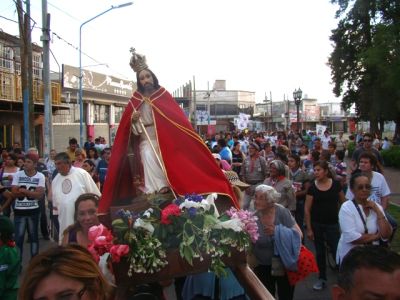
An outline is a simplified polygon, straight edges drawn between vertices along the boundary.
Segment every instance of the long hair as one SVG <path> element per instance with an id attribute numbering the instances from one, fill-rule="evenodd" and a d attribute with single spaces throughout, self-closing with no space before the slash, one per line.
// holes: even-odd
<path id="1" fill-rule="evenodd" d="M 79 196 L 75 202 L 74 219 L 75 223 L 71 225 L 66 228 L 63 233 L 64 235 L 72 230 L 76 230 L 81 229 L 81 225 L 80 224 L 77 220 L 77 214 L 79 206 L 81 202 L 90 200 L 91 201 L 94 203 L 96 208 L 98 208 L 99 200 L 99 196 L 95 194 L 91 193 L 84 193 Z"/>
<path id="2" fill-rule="evenodd" d="M 81 246 L 74 244 L 64 246 L 57 246 L 46 250 L 34 257 L 31 261 L 24 276 L 19 292 L 19 299 L 24 300 L 32 300 L 37 287 L 41 281 L 52 273 L 83 283 L 86 290 L 91 299 L 107 300 L 111 298 L 112 292 L 112 288 L 102 273 L 97 264 L 88 250 Z"/>
<path id="3" fill-rule="evenodd" d="M 329 171 L 327 173 L 327 177 L 333 179 L 334 179 L 334 175 L 331 171 L 329 167 L 329 163 L 327 161 L 323 160 L 319 160 L 313 164 L 313 168 L 316 168 L 314 167 L 318 166 L 325 171 Z"/>
<path id="4" fill-rule="evenodd" d="M 155 74 L 149 69 L 144 69 L 148 71 L 149 71 L 151 75 L 153 78 L 154 86 L 155 90 L 159 89 L 160 87 L 159 82 Z M 141 71 L 137 73 L 136 74 L 137 84 L 137 88 L 139 92 L 143 94 L 145 90 L 143 85 L 140 82 L 139 75 Z"/>

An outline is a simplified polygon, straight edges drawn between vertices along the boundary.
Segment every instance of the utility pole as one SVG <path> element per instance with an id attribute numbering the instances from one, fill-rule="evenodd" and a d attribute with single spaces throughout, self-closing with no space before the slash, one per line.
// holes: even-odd
<path id="1" fill-rule="evenodd" d="M 44 109 L 45 113 L 44 118 L 44 157 L 49 157 L 50 151 L 52 147 L 52 133 L 51 135 L 52 127 L 52 102 L 50 74 L 50 48 L 49 44 L 50 40 L 50 14 L 47 13 L 47 0 L 42 0 L 42 33 L 41 40 L 43 43 L 43 74 L 44 96 Z"/>
<path id="2" fill-rule="evenodd" d="M 272 97 L 272 93 L 270 90 L 270 107 L 271 123 L 271 130 L 273 131 L 274 124 L 273 121 L 273 112 Z"/>
<path id="3" fill-rule="evenodd" d="M 27 29 L 26 14 L 24 14 L 21 0 L 17 0 L 16 5 L 18 17 L 19 32 L 20 38 L 20 48 L 21 70 L 21 81 L 23 104 L 23 109 L 24 131 L 24 142 L 23 144 L 25 151 L 30 147 L 30 135 L 29 108 L 29 98 L 28 75 L 28 59 L 27 54 L 28 50 L 27 43 Z"/>
<path id="4" fill-rule="evenodd" d="M 33 56 L 32 51 L 31 28 L 30 5 L 30 0 L 26 0 L 26 14 L 25 18 L 26 26 L 27 49 L 28 69 L 28 77 L 29 99 L 29 129 L 30 143 L 30 147 L 35 147 L 35 134 L 34 121 L 35 117 L 34 112 L 34 108 L 33 85 Z"/>

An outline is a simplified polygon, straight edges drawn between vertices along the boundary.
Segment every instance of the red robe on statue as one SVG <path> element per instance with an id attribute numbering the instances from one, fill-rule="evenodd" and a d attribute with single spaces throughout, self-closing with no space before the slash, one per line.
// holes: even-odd
<path id="1" fill-rule="evenodd" d="M 171 187 L 177 195 L 181 196 L 192 193 L 201 194 L 215 193 L 228 196 L 232 200 L 232 205 L 238 208 L 239 206 L 230 184 L 217 164 L 206 145 L 193 129 L 186 116 L 167 90 L 161 87 L 149 97 L 152 109 L 157 138 L 161 154 L 160 158 L 166 170 L 166 177 Z M 136 195 L 136 190 L 133 184 L 134 177 L 140 175 L 143 179 L 143 168 L 140 162 L 139 145 L 139 137 L 132 134 L 131 129 L 131 118 L 133 111 L 138 109 L 143 102 L 144 97 L 137 90 L 133 95 L 125 110 L 120 122 L 112 149 L 112 154 L 110 160 L 99 207 L 99 213 L 108 213 L 110 207 L 120 200 L 133 199 Z"/>

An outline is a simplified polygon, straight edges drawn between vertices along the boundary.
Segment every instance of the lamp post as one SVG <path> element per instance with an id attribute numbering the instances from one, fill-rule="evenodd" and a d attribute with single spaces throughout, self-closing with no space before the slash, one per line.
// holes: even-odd
<path id="1" fill-rule="evenodd" d="M 302 91 L 299 87 L 299 89 L 295 90 L 294 89 L 293 96 L 295 103 L 297 111 L 297 132 L 300 132 L 300 122 L 299 107 L 301 103 L 302 95 Z"/>
<path id="2" fill-rule="evenodd" d="M 100 16 L 114 9 L 120 8 L 132 5 L 134 3 L 132 2 L 129 2 L 115 6 L 112 6 L 108 9 L 95 16 L 88 20 L 84 22 L 80 25 L 79 36 L 79 88 L 80 120 L 80 147 L 83 147 L 83 90 L 82 81 L 83 77 L 82 70 L 82 49 L 81 45 L 82 39 L 81 40 L 82 32 L 82 27 L 86 24 Z"/>

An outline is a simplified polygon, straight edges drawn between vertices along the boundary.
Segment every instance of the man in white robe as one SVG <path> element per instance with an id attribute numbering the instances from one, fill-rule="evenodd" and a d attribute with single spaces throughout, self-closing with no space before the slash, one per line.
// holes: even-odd
<path id="1" fill-rule="evenodd" d="M 59 241 L 62 241 L 63 233 L 66 228 L 74 223 L 75 203 L 76 199 L 82 194 L 87 193 L 93 193 L 100 196 L 101 194 L 97 186 L 88 172 L 81 168 L 72 167 L 70 159 L 67 153 L 61 152 L 56 155 L 55 159 L 55 163 L 58 173 L 52 181 L 52 195 L 53 205 L 56 209 L 58 213 L 58 218 L 60 226 L 59 233 Z"/>

